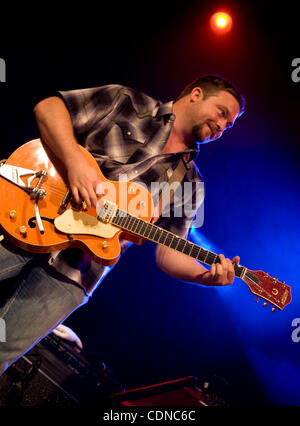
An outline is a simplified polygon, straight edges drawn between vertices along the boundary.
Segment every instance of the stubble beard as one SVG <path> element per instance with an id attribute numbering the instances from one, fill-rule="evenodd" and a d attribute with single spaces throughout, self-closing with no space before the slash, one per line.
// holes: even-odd
<path id="1" fill-rule="evenodd" d="M 196 142 L 208 142 L 210 139 L 210 135 L 211 134 L 207 135 L 203 132 L 205 132 L 204 126 L 208 123 L 203 123 L 194 125 L 192 129 L 192 133 L 193 141 Z"/>

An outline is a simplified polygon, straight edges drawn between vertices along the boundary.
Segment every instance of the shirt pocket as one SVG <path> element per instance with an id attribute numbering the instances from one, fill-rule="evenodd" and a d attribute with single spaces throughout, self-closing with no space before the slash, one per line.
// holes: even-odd
<path id="1" fill-rule="evenodd" d="M 121 132 L 124 139 L 130 143 L 130 141 L 134 142 L 138 142 L 142 144 L 144 143 L 146 139 L 146 135 L 145 134 L 139 127 L 135 126 L 128 121 L 119 121 L 115 123 L 118 127 L 119 127 Z"/>
<path id="2" fill-rule="evenodd" d="M 109 132 L 106 136 L 104 142 L 104 147 L 110 159 L 122 164 L 126 164 L 130 157 L 134 154 L 136 150 L 141 149 L 146 140 L 146 135 L 137 127 L 126 121 L 127 122 L 115 122 Z"/>

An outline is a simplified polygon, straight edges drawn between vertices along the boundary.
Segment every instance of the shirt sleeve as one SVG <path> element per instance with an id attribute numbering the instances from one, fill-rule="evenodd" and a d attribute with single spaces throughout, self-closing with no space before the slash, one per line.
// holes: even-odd
<path id="1" fill-rule="evenodd" d="M 100 120 L 110 113 L 118 101 L 120 97 L 123 86 L 117 85 L 108 85 L 104 86 L 85 89 L 81 89 L 66 91 L 59 91 L 55 94 L 60 97 L 64 102 L 70 114 L 75 134 L 82 135 L 90 131 L 96 124 Z"/>

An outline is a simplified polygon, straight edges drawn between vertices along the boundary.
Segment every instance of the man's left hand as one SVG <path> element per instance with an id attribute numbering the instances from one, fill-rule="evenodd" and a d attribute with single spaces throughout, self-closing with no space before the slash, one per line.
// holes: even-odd
<path id="1" fill-rule="evenodd" d="M 211 269 L 203 274 L 203 278 L 204 278 L 208 285 L 222 286 L 232 284 L 234 279 L 235 275 L 233 264 L 239 264 L 240 259 L 239 256 L 236 256 L 231 260 L 227 258 L 222 254 L 219 255 L 220 263 L 216 263 L 211 265 Z"/>

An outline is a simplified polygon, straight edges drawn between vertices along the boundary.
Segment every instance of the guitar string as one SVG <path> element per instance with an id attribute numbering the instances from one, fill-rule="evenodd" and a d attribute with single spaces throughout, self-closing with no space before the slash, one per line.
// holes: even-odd
<path id="1" fill-rule="evenodd" d="M 47 190 L 47 195 L 53 197 L 54 200 L 60 203 L 61 203 L 66 195 L 67 191 L 67 188 L 65 192 L 58 190 L 57 190 L 51 187 L 51 188 L 48 186 L 42 186 L 42 185 L 38 188 Z"/>
<path id="2" fill-rule="evenodd" d="M 39 188 L 40 189 L 47 189 L 52 191 L 56 193 L 61 195 L 62 194 L 64 195 L 67 191 L 67 187 L 65 190 L 61 190 L 58 188 L 57 188 L 53 185 L 45 184 L 41 184 Z"/>
<path id="3" fill-rule="evenodd" d="M 55 193 L 60 196 L 63 195 L 64 197 L 68 190 L 68 188 L 67 186 L 65 190 L 59 190 L 61 189 L 57 188 L 53 185 L 45 184 L 41 184 L 39 188 L 39 189 L 43 189 L 51 191 L 53 193 Z"/>
<path id="4" fill-rule="evenodd" d="M 55 199 L 59 199 L 64 197 L 67 191 L 64 192 L 62 191 L 57 190 L 53 188 L 41 186 L 39 189 L 47 190 L 46 191 L 47 195 L 51 195 L 55 197 L 57 198 Z"/>

